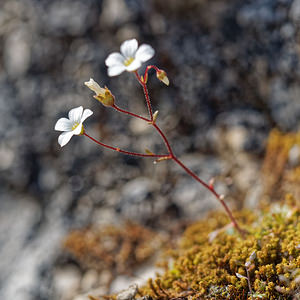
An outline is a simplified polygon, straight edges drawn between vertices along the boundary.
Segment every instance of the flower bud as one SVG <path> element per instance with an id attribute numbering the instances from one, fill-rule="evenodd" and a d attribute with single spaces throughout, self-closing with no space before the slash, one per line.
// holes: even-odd
<path id="1" fill-rule="evenodd" d="M 147 154 L 154 155 L 154 153 L 150 150 L 147 148 L 146 147 L 145 151 Z"/>
<path id="2" fill-rule="evenodd" d="M 239 279 L 246 278 L 246 279 L 248 278 L 238 273 L 236 273 L 236 275 Z"/>
<path id="3" fill-rule="evenodd" d="M 101 102 L 103 105 L 108 106 L 113 106 L 114 104 L 114 97 L 110 91 L 107 87 L 103 88 L 99 86 L 100 85 L 96 82 L 95 82 L 91 77 L 89 81 L 84 83 L 85 85 L 93 91 L 95 92 L 94 98 Z"/>
<path id="4" fill-rule="evenodd" d="M 255 260 L 256 256 L 256 251 L 254 250 L 251 254 L 249 258 L 249 261 L 252 262 Z"/>
<path id="5" fill-rule="evenodd" d="M 154 112 L 156 113 L 153 114 L 153 122 L 155 123 L 158 116 L 158 112 L 160 112 L 158 110 Z"/>
<path id="6" fill-rule="evenodd" d="M 106 86 L 105 88 L 105 92 L 102 94 L 94 95 L 93 97 L 99 101 L 105 106 L 113 106 L 114 104 L 114 97 L 110 91 Z"/>
<path id="7" fill-rule="evenodd" d="M 158 70 L 156 73 L 157 78 L 166 85 L 169 86 L 169 80 L 167 76 L 165 71 L 163 70 Z"/>

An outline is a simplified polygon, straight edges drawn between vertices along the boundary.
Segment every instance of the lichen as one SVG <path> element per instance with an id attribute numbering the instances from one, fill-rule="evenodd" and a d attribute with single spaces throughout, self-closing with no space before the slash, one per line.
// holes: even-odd
<path id="1" fill-rule="evenodd" d="M 237 217 L 248 231 L 246 239 L 242 239 L 232 228 L 225 227 L 229 220 L 223 213 L 212 213 L 207 219 L 198 222 L 187 228 L 177 249 L 170 252 L 169 262 L 164 274 L 158 275 L 156 279 L 150 279 L 147 285 L 139 290 L 141 296 L 148 295 L 156 299 L 251 299 L 248 284 L 245 264 L 252 252 L 256 250 L 256 257 L 249 269 L 249 277 L 254 299 L 292 299 L 300 294 L 300 226 L 299 222 L 300 210 L 294 205 L 286 203 L 296 202 L 289 194 L 285 204 L 276 204 L 267 210 L 256 213 L 245 210 L 236 214 Z M 221 228 L 225 230 L 219 230 L 215 238 L 211 239 L 211 233 Z M 246 277 L 237 278 L 236 273 Z"/>

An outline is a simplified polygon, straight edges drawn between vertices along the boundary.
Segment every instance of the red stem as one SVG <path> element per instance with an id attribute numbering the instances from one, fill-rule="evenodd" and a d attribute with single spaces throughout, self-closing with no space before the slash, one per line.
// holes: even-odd
<path id="1" fill-rule="evenodd" d="M 151 119 L 151 123 L 153 120 L 153 113 L 152 111 L 150 99 L 146 84 L 146 83 L 143 82 L 140 77 L 137 71 L 134 72 L 136 77 L 138 81 L 141 85 L 143 88 L 144 93 L 148 109 L 149 115 Z"/>
<path id="2" fill-rule="evenodd" d="M 165 155 L 151 154 L 145 154 L 133 152 L 128 151 L 120 149 L 121 148 L 114 147 L 103 143 L 93 138 L 86 133 L 83 133 L 83 135 L 84 135 L 99 145 L 103 146 L 104 147 L 115 151 L 118 152 L 129 155 L 134 156 L 143 157 L 147 157 L 162 158 L 169 157 L 169 155 Z"/>
<path id="3" fill-rule="evenodd" d="M 173 151 L 168 140 L 167 139 L 165 135 L 159 127 L 155 122 L 152 122 L 152 124 L 157 131 L 161 136 L 164 141 L 169 153 L 171 157 L 174 157 Z"/>
<path id="4" fill-rule="evenodd" d="M 150 116 L 151 116 L 151 123 L 153 126 L 161 136 L 168 150 L 169 154 L 169 159 L 172 159 L 180 166 L 193 178 L 201 184 L 211 192 L 219 201 L 225 210 L 231 221 L 233 225 L 238 231 L 244 238 L 245 233 L 240 227 L 232 214 L 230 209 L 224 201 L 224 196 L 217 193 L 214 188 L 213 185 L 209 185 L 202 180 L 193 172 L 180 161 L 174 154 L 171 147 L 169 142 L 165 135 L 153 119 L 153 117 L 150 100 L 147 88 L 146 83 L 142 81 L 136 70 L 135 73 L 136 77 L 140 84 L 142 85 L 146 100 Z M 146 68 L 145 72 L 144 79 L 147 82 L 148 71 L 153 68 L 158 71 L 157 67 L 151 65 Z"/>
<path id="5" fill-rule="evenodd" d="M 240 227 L 236 221 L 230 210 L 224 200 L 222 196 L 215 191 L 214 187 L 209 185 L 202 180 L 193 172 L 181 162 L 178 158 L 173 155 L 172 158 L 176 163 L 180 166 L 192 177 L 206 188 L 212 193 L 214 194 L 214 195 L 219 201 L 222 205 L 229 217 L 233 225 L 239 232 L 242 236 L 243 238 L 244 236 L 244 232 Z"/>
<path id="6" fill-rule="evenodd" d="M 220 197 L 220 195 L 215 191 L 213 187 L 211 187 L 202 180 L 193 172 L 181 162 L 178 158 L 174 156 L 173 159 L 176 163 L 182 167 L 185 171 L 197 181 L 213 193 L 215 197 L 219 199 Z"/>
<path id="7" fill-rule="evenodd" d="M 138 118 L 147 122 L 151 122 L 152 121 L 148 119 L 141 116 L 128 111 L 121 108 L 114 104 L 112 107 L 118 111 L 125 114 Z"/>
<path id="8" fill-rule="evenodd" d="M 154 68 L 156 72 L 159 72 L 160 71 L 156 66 L 152 65 L 148 65 L 146 68 L 144 75 L 144 79 L 145 79 L 149 76 L 148 75 L 149 70 L 153 68 L 153 70 Z"/>

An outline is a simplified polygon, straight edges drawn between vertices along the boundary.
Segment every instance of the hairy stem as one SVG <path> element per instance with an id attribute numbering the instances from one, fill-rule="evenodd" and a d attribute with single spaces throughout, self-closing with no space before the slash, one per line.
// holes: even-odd
<path id="1" fill-rule="evenodd" d="M 134 71 L 136 77 L 138 81 L 141 85 L 143 88 L 144 93 L 148 109 L 149 115 L 152 123 L 153 119 L 153 115 L 150 99 L 146 83 L 142 81 L 138 73 L 137 72 L 136 70 L 135 73 Z"/>
<path id="2" fill-rule="evenodd" d="M 156 66 L 152 65 L 148 65 L 146 68 L 144 75 L 145 82 L 146 81 L 148 80 L 146 80 L 148 77 L 148 73 L 150 69 L 155 69 L 156 72 L 159 72 L 159 70 Z"/>

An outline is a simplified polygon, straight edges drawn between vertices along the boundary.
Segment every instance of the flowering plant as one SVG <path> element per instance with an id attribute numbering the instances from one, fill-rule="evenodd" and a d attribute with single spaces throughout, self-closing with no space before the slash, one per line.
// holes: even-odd
<path id="1" fill-rule="evenodd" d="M 132 72 L 143 89 L 149 116 L 145 117 L 139 115 L 121 108 L 115 104 L 115 98 L 111 92 L 107 87 L 100 87 L 92 78 L 84 84 L 95 93 L 94 97 L 105 106 L 110 107 L 119 112 L 144 121 L 151 125 L 158 133 L 166 145 L 167 154 L 155 154 L 148 150 L 144 153 L 131 152 L 126 150 L 103 143 L 95 139 L 86 133 L 83 124 L 86 118 L 92 115 L 92 111 L 88 109 L 83 110 L 82 106 L 72 109 L 69 113 L 69 119 L 63 118 L 59 119 L 55 126 L 55 130 L 64 131 L 57 140 L 62 147 L 68 143 L 73 135 L 83 135 L 99 145 L 104 147 L 127 155 L 156 158 L 155 162 L 167 160 L 171 160 L 178 164 L 188 174 L 212 193 L 222 205 L 230 219 L 232 224 L 241 235 L 244 236 L 244 232 L 238 224 L 231 211 L 224 200 L 224 195 L 218 194 L 214 187 L 214 179 L 207 183 L 201 179 L 191 170 L 175 155 L 169 142 L 166 136 L 162 130 L 157 124 L 158 111 L 153 112 L 147 86 L 148 74 L 151 69 L 155 70 L 157 78 L 166 85 L 169 85 L 169 80 L 165 71 L 160 69 L 154 65 L 148 65 L 145 70 L 144 75 L 139 75 L 138 70 L 142 64 L 152 58 L 155 52 L 151 45 L 143 44 L 139 47 L 136 38 L 123 42 L 120 48 L 121 53 L 115 52 L 109 55 L 105 62 L 108 68 L 108 76 L 116 76 L 125 71 Z"/>

